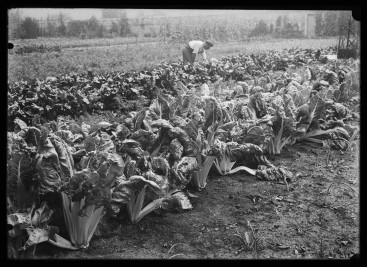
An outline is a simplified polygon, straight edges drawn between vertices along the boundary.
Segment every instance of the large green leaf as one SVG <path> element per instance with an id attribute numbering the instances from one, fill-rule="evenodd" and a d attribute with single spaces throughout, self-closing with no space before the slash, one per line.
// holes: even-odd
<path id="1" fill-rule="evenodd" d="M 179 140 L 175 138 L 175 139 L 172 140 L 170 144 L 170 152 L 172 156 L 175 160 L 179 160 L 181 157 L 183 153 L 183 147 Z"/>
<path id="2" fill-rule="evenodd" d="M 197 169 L 198 167 L 198 163 L 196 158 L 194 157 L 184 156 L 186 157 L 182 157 L 179 161 L 174 164 L 170 170 L 170 175 L 172 186 L 173 184 L 175 188 L 181 189 L 185 187 L 190 181 L 191 180 L 193 171 Z"/>
<path id="3" fill-rule="evenodd" d="M 62 180 L 63 178 L 61 174 L 61 169 L 59 160 L 57 152 L 48 137 L 40 148 L 37 156 L 37 160 L 36 169 L 38 174 L 39 180 L 41 186 L 40 191 L 44 193 L 48 191 L 50 192 L 57 191 L 62 184 Z"/>
<path id="4" fill-rule="evenodd" d="M 257 170 L 255 175 L 258 179 L 270 181 L 274 181 L 278 182 L 280 181 L 291 182 L 293 178 L 293 174 L 289 171 L 286 169 L 282 167 L 277 167 L 273 166 L 275 167 L 268 167 L 260 168 Z"/>
<path id="5" fill-rule="evenodd" d="M 142 125 L 142 123 L 146 115 L 146 111 L 147 110 L 143 109 L 139 111 L 133 119 L 134 126 L 133 131 L 136 131 L 140 129 Z"/>
<path id="6" fill-rule="evenodd" d="M 251 143 L 256 145 L 261 146 L 265 139 L 265 134 L 263 128 L 260 126 L 253 126 L 248 129 L 246 134 L 245 135 L 240 137 L 241 138 L 237 138 L 238 142 L 239 143 L 243 144 L 244 143 Z"/>
<path id="7" fill-rule="evenodd" d="M 60 174 L 63 181 L 70 179 L 73 176 L 74 172 L 74 162 L 71 151 L 65 141 L 59 137 L 55 135 L 54 135 L 50 137 L 50 140 L 54 147 L 58 157 L 58 160 L 61 172 Z"/>
<path id="8" fill-rule="evenodd" d="M 117 139 L 122 141 L 126 139 L 130 135 L 130 131 L 125 125 L 119 124 L 116 129 L 116 137 Z"/>
<path id="9" fill-rule="evenodd" d="M 173 139 L 177 138 L 178 140 L 182 145 L 184 150 L 183 155 L 188 156 L 196 156 L 199 151 L 197 146 L 194 140 L 192 140 L 188 134 L 187 135 L 186 131 L 179 127 L 174 127 L 168 130 L 168 136 Z"/>
<path id="10" fill-rule="evenodd" d="M 229 157 L 231 162 L 235 162 L 238 164 L 242 164 L 251 168 L 257 168 L 258 165 L 262 165 L 273 166 L 269 161 L 263 154 L 263 150 L 258 146 L 253 144 L 248 143 L 246 144 L 239 144 L 235 142 L 230 142 L 226 144 L 229 151 Z"/>
<path id="11" fill-rule="evenodd" d="M 30 192 L 33 188 L 32 185 L 36 186 L 36 172 L 34 164 L 32 164 L 32 160 L 27 153 L 17 150 L 12 153 L 12 157 L 8 160 L 7 169 L 7 196 L 15 203 L 17 208 L 24 209 L 31 206 L 36 199 L 33 199 L 35 195 Z"/>
<path id="12" fill-rule="evenodd" d="M 268 113 L 267 108 L 267 106 L 261 94 L 261 92 L 258 92 L 250 96 L 248 106 L 250 109 L 254 110 L 257 118 L 261 118 L 267 114 Z"/>

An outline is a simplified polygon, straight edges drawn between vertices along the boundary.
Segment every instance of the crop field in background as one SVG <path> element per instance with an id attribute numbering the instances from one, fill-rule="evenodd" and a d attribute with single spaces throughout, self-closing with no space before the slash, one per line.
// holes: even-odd
<path id="1" fill-rule="evenodd" d="M 16 81 L 22 79 L 33 79 L 35 78 L 44 79 L 49 76 L 58 76 L 65 73 L 74 72 L 78 73 L 85 72 L 89 69 L 97 73 L 120 71 L 149 69 L 162 62 L 171 63 L 182 60 L 182 49 L 184 44 L 170 43 L 166 43 L 160 42 L 153 38 L 139 38 L 138 43 L 135 38 L 126 38 L 78 40 L 75 42 L 66 38 L 41 38 L 43 39 L 15 42 L 15 49 L 18 44 L 57 44 L 61 46 L 61 51 L 45 53 L 34 52 L 20 55 L 10 52 L 8 56 L 8 81 Z M 244 53 L 242 54 L 256 53 L 273 50 L 280 50 L 292 48 L 308 48 L 312 49 L 325 48 L 337 45 L 338 38 L 325 38 L 323 39 L 278 39 L 252 40 L 241 42 L 218 42 L 207 52 L 208 58 L 215 58 L 219 59 L 225 56 Z"/>
<path id="2" fill-rule="evenodd" d="M 158 38 L 146 37 L 121 37 L 107 38 L 85 39 L 85 40 L 78 38 L 56 37 L 54 38 L 40 37 L 36 39 L 18 39 L 9 41 L 16 46 L 31 45 L 57 45 L 61 47 L 61 49 L 64 48 L 88 47 L 101 46 L 119 45 L 126 44 L 132 44 L 150 42 L 156 42 L 160 40 Z"/>

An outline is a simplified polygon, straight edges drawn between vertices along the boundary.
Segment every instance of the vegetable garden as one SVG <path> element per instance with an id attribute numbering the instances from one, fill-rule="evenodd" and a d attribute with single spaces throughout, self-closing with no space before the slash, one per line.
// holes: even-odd
<path id="1" fill-rule="evenodd" d="M 8 83 L 7 213 L 9 257 L 16 258 L 37 257 L 37 247 L 53 246 L 72 251 L 87 251 L 100 227 L 105 227 L 106 221 L 122 226 L 137 225 L 160 214 L 185 214 L 189 217 L 196 207 L 198 195 L 202 198 L 211 181 L 208 176 L 220 176 L 230 179 L 236 174 L 272 184 L 282 184 L 284 192 L 290 192 L 302 175 L 293 172 L 274 158 L 302 145 L 315 145 L 324 151 L 339 151 L 343 153 L 355 149 L 359 134 L 359 115 L 360 91 L 359 60 L 334 59 L 330 54 L 336 54 L 336 47 L 317 50 L 296 48 L 248 55 L 242 54 L 215 59 L 190 66 L 181 63 L 161 64 L 149 71 L 140 71 L 70 74 L 38 80 Z M 235 234 L 243 244 L 242 250 L 252 251 L 257 258 L 263 241 L 248 221 L 249 232 Z M 89 123 L 83 118 L 107 114 L 108 119 Z"/>

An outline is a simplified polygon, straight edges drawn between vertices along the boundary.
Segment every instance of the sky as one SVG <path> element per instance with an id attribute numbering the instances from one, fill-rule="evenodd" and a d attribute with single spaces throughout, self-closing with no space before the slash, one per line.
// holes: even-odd
<path id="1" fill-rule="evenodd" d="M 269 10 L 267 11 L 261 10 L 204 10 L 194 9 L 190 10 L 180 9 L 123 9 L 126 13 L 129 18 L 137 17 L 146 16 L 144 17 L 153 16 L 170 16 L 168 17 L 184 16 L 216 15 L 233 14 L 242 14 L 248 16 L 252 16 L 256 15 L 260 16 L 264 18 L 273 16 L 282 11 Z M 48 15 L 57 15 L 61 13 L 68 16 L 72 19 L 77 19 L 81 20 L 88 19 L 94 16 L 101 19 L 102 13 L 101 9 L 91 8 L 77 8 L 73 9 L 53 8 L 20 8 L 21 13 L 23 17 L 29 16 L 30 17 L 40 19 L 46 19 Z"/>
<path id="2" fill-rule="evenodd" d="M 22 8 L 18 9 L 21 11 L 22 16 L 26 17 L 28 16 L 34 18 L 40 19 L 42 18 L 46 19 L 48 15 L 58 15 L 60 12 L 69 16 L 74 19 L 78 19 L 82 20 L 84 19 L 88 19 L 94 15 L 98 18 L 102 17 L 101 16 L 101 10 L 99 9 L 72 9 L 52 8 Z"/>

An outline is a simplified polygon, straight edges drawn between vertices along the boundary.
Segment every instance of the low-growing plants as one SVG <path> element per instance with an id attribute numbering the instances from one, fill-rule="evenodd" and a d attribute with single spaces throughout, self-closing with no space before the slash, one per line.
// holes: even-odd
<path id="1" fill-rule="evenodd" d="M 242 170 L 258 179 L 274 182 L 284 182 L 289 191 L 289 184 L 294 178 L 292 172 L 281 166 L 275 166 L 268 160 L 267 155 L 281 154 L 285 147 L 298 142 L 315 142 L 331 149 L 348 149 L 358 130 L 347 123 L 353 118 L 348 102 L 338 103 L 337 92 L 345 84 L 358 84 L 348 72 L 339 79 L 335 77 L 352 62 L 342 61 L 325 63 L 323 58 L 316 59 L 313 50 L 294 49 L 289 51 L 250 55 L 239 55 L 197 64 L 193 66 L 163 63 L 155 69 L 139 72 L 95 74 L 91 71 L 81 75 L 76 74 L 33 81 L 21 81 L 9 86 L 8 94 L 9 106 L 8 145 L 7 149 L 8 161 L 7 189 L 9 237 L 13 238 L 13 257 L 19 257 L 19 252 L 45 241 L 60 247 L 76 250 L 88 248 L 102 215 L 114 218 L 121 212 L 126 212 L 131 223 L 136 224 L 154 211 L 177 212 L 189 211 L 194 208 L 190 201 L 189 185 L 198 190 L 205 190 L 208 173 L 212 169 L 225 176 Z M 47 194 L 54 194 L 62 198 L 62 214 L 67 230 L 67 236 L 49 225 L 58 208 L 39 200 Z M 112 109 L 108 121 L 83 120 L 83 115 Z M 250 225 L 252 235 L 244 238 L 257 257 L 260 239 Z M 304 68 L 298 73 L 289 71 L 291 64 Z M 137 101 L 132 110 L 127 109 L 123 104 Z"/>

